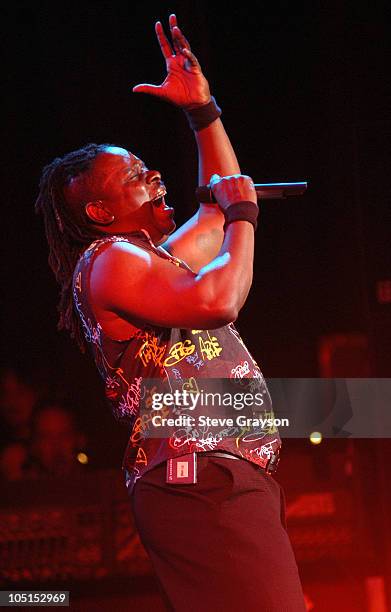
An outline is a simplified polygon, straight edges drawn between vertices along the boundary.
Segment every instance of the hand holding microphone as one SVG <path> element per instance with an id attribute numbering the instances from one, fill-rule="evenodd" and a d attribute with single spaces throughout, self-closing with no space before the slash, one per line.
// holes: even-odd
<path id="1" fill-rule="evenodd" d="M 221 177 L 217 174 L 213 174 L 210 180 L 210 189 L 213 196 L 224 213 L 225 217 L 224 232 L 230 223 L 237 221 L 249 221 L 256 230 L 257 226 L 257 219 L 259 211 L 257 203 L 257 196 L 252 179 L 245 175 L 237 174 L 225 177 Z"/>
<path id="2" fill-rule="evenodd" d="M 251 178 L 245 175 L 238 174 L 222 177 L 217 174 L 213 174 L 210 180 L 209 188 L 214 197 L 214 201 L 218 203 L 219 207 L 224 211 L 230 206 L 236 203 L 245 201 L 252 202 L 257 206 L 257 195 L 255 191 L 254 184 Z"/>

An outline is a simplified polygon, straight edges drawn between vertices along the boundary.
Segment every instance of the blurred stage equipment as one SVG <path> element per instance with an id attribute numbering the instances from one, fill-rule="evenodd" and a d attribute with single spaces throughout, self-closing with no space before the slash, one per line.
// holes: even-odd
<path id="1" fill-rule="evenodd" d="M 318 360 L 320 376 L 323 378 L 367 378 L 371 377 L 370 351 L 368 336 L 359 332 L 347 332 L 343 333 L 336 333 L 320 337 L 318 345 Z"/>
<path id="2" fill-rule="evenodd" d="M 138 585 L 152 576 L 152 568 L 138 537 L 133 523 L 130 502 L 120 473 L 115 470 L 100 470 L 61 481 L 44 479 L 11 483 L 3 486 L 0 509 L 0 587 L 20 589 L 30 586 L 48 588 L 52 585 L 66 584 L 73 592 L 86 592 L 97 598 L 105 581 L 113 580 L 128 587 L 128 597 L 137 596 Z M 367 501 L 362 495 L 366 492 L 352 475 L 353 458 L 349 440 L 327 440 L 315 447 L 303 439 L 299 452 L 286 448 L 290 461 L 282 462 L 281 481 L 286 490 L 288 527 L 306 592 L 319 611 L 332 605 L 335 597 L 357 612 L 368 612 L 367 597 L 380 599 L 383 586 L 383 577 L 376 559 L 376 550 L 363 515 L 363 509 Z M 286 447 L 292 441 L 285 440 Z M 149 581 L 148 592 L 152 593 Z"/>
<path id="3" fill-rule="evenodd" d="M 353 138 L 354 150 L 353 161 L 355 188 L 355 199 L 358 211 L 357 220 L 358 229 L 357 236 L 360 249 L 360 257 L 357 263 L 361 273 L 361 282 L 364 306 L 365 323 L 367 327 L 370 345 L 373 372 L 373 376 L 391 377 L 391 209 L 390 205 L 391 197 L 389 174 L 391 163 L 391 121 L 386 121 L 362 121 L 353 126 Z"/>
<path id="4" fill-rule="evenodd" d="M 387 573 L 381 539 L 375 527 L 372 510 L 378 507 L 373 469 L 374 463 L 370 447 L 366 448 L 366 440 L 360 440 L 365 444 L 357 445 L 357 440 L 324 438 L 321 445 L 314 445 L 308 440 L 284 439 L 284 455 L 287 460 L 281 462 L 276 478 L 283 486 L 286 496 L 286 510 L 288 531 L 298 564 L 304 591 L 314 605 L 314 610 L 325 612 L 331 608 L 337 611 L 374 612 L 375 601 L 379 612 L 386 612 L 386 587 Z M 372 478 L 373 487 L 367 488 L 368 478 Z M 367 473 L 362 469 L 362 461 L 367 465 Z"/>
<path id="5" fill-rule="evenodd" d="M 61 580 L 88 580 L 118 575 L 139 575 L 151 572 L 150 563 L 136 533 L 132 520 L 130 503 L 120 473 L 112 470 L 101 470 L 69 479 L 56 480 L 43 479 L 11 483 L 2 486 L 0 513 L 0 586 L 27 582 L 42 583 Z"/>

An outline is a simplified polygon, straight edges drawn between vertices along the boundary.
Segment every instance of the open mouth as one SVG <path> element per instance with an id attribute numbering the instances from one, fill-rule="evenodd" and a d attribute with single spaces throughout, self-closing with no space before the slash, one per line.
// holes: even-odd
<path id="1" fill-rule="evenodd" d="M 154 198 L 150 200 L 151 204 L 156 208 L 158 208 L 164 210 L 172 210 L 172 208 L 166 205 L 165 200 L 166 190 L 164 187 L 160 187 L 162 188 L 159 188 Z"/>
<path id="2" fill-rule="evenodd" d="M 166 194 L 167 193 L 165 188 L 164 187 L 160 187 L 157 191 L 155 196 L 151 200 L 151 202 L 154 206 L 159 207 L 162 203 Z"/>

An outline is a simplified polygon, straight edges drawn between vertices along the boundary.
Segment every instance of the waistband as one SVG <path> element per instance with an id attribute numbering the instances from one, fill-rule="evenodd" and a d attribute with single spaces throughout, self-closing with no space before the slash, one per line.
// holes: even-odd
<path id="1" fill-rule="evenodd" d="M 200 456 L 212 456 L 223 457 L 236 460 L 240 460 L 240 457 L 237 456 L 223 451 L 206 451 L 204 452 L 198 452 L 199 457 Z"/>

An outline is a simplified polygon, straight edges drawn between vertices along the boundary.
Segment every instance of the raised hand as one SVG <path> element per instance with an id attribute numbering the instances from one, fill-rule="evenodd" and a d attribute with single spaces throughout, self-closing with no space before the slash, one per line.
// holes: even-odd
<path id="1" fill-rule="evenodd" d="M 151 94 L 183 108 L 189 108 L 204 105 L 210 101 L 211 96 L 208 82 L 202 72 L 201 67 L 196 57 L 191 51 L 190 45 L 178 26 L 176 16 L 172 13 L 169 18 L 169 23 L 171 38 L 171 44 L 168 39 L 160 21 L 156 22 L 155 30 L 162 53 L 166 61 L 167 76 L 161 85 L 139 84 L 133 87 L 133 92 Z"/>

